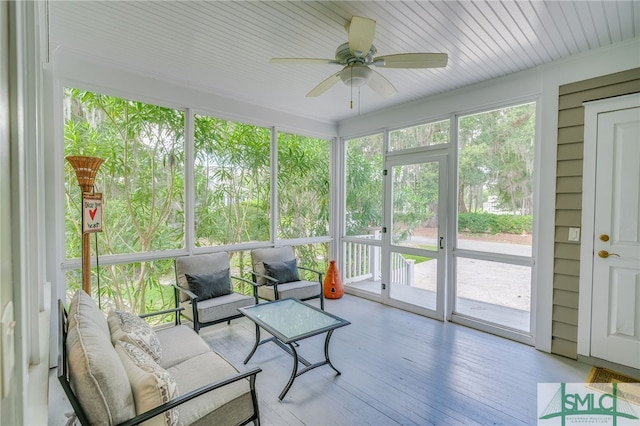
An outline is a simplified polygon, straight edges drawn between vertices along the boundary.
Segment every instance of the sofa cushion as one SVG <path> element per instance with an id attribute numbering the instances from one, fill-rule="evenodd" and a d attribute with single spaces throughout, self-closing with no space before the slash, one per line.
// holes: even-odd
<path id="1" fill-rule="evenodd" d="M 143 319 L 136 315 L 129 312 L 118 310 L 112 310 L 108 316 L 108 325 L 110 330 L 112 343 L 115 347 L 116 342 L 122 340 L 136 345 L 145 351 L 154 359 L 156 363 L 160 363 L 162 356 L 162 347 L 156 334 L 149 324 Z"/>
<path id="2" fill-rule="evenodd" d="M 263 262 L 266 275 L 277 280 L 278 284 L 299 281 L 300 279 L 297 267 L 297 262 L 295 258 L 287 261 L 277 262 Z"/>
<path id="3" fill-rule="evenodd" d="M 116 342 L 115 349 L 121 360 L 129 380 L 134 399 L 137 414 L 142 414 L 162 404 L 170 401 L 178 396 L 178 387 L 175 380 L 166 370 L 159 366 L 149 354 L 134 344 L 123 341 Z M 178 424 L 179 413 L 176 407 L 141 423 L 146 426 L 174 426 Z"/>
<path id="4" fill-rule="evenodd" d="M 204 274 L 191 274 L 185 273 L 189 288 L 192 292 L 198 296 L 198 301 L 205 300 L 229 294 L 232 292 L 230 277 L 229 273 L 230 269 L 229 268 Z"/>
<path id="5" fill-rule="evenodd" d="M 157 335 L 163 348 L 162 360 L 160 364 L 163 368 L 167 368 L 191 358 L 212 350 L 191 327 L 184 325 L 177 325 L 179 326 L 170 327 L 158 330 Z"/>
<path id="6" fill-rule="evenodd" d="M 92 321 L 104 332 L 107 337 L 111 334 L 107 322 L 105 313 L 99 309 L 93 298 L 83 290 L 79 289 L 75 293 L 69 305 L 68 313 L 69 323 L 69 327 L 74 327 L 75 314 L 79 314 L 84 318 Z"/>
<path id="7" fill-rule="evenodd" d="M 95 322 L 75 312 L 74 316 L 70 317 L 66 345 L 71 384 L 91 424 L 100 425 L 107 425 L 118 424 L 135 416 L 135 406 L 127 374 L 109 338 Z"/>
<path id="8" fill-rule="evenodd" d="M 248 378 L 230 384 L 196 398 L 181 406 L 180 415 L 180 425 L 222 425 L 241 424 L 253 414 L 253 407 Z M 198 388 L 229 377 L 238 372 L 234 367 L 217 353 L 210 351 L 166 369 L 174 377 L 182 394 Z"/>

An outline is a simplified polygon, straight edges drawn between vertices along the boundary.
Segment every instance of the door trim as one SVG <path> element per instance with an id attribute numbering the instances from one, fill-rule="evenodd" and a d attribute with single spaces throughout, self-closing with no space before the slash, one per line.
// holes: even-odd
<path id="1" fill-rule="evenodd" d="M 640 106 L 640 93 L 616 97 L 583 103 L 584 109 L 584 141 L 582 211 L 581 222 L 582 226 L 581 237 L 579 291 L 577 351 L 578 355 L 590 356 L 591 344 L 591 318 L 593 277 L 595 201 L 597 132 L 598 114 L 606 112 L 632 108 Z"/>

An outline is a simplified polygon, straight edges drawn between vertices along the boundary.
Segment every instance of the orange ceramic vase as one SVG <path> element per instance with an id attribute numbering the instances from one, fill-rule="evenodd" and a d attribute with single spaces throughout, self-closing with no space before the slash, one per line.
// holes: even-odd
<path id="1" fill-rule="evenodd" d="M 331 260 L 326 275 L 324 282 L 324 297 L 330 299 L 337 299 L 341 298 L 344 294 L 344 289 L 342 281 L 334 260 Z"/>

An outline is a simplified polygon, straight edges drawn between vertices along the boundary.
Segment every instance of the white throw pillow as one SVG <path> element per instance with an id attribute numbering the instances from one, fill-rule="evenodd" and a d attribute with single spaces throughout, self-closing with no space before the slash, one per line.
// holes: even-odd
<path id="1" fill-rule="evenodd" d="M 138 415 L 150 410 L 177 397 L 179 393 L 175 379 L 154 361 L 151 356 L 134 344 L 123 341 L 118 341 L 115 346 L 117 352 L 123 364 L 130 382 L 136 409 Z M 144 426 L 174 426 L 178 424 L 178 409 L 174 408 L 143 423 Z"/>
<path id="2" fill-rule="evenodd" d="M 162 356 L 162 349 L 159 338 L 149 324 L 143 319 L 136 315 L 129 312 L 117 310 L 112 310 L 108 316 L 108 323 L 111 335 L 111 339 L 114 347 L 117 341 L 124 341 L 135 344 L 150 355 L 156 363 L 160 363 Z"/>

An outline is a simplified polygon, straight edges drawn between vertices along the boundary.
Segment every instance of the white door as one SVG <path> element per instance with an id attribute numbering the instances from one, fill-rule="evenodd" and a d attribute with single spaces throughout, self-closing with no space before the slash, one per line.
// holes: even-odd
<path id="1" fill-rule="evenodd" d="M 640 107 L 598 113 L 597 122 L 595 201 L 593 236 L 593 266 L 591 328 L 591 355 L 605 360 L 640 369 Z"/>
<path id="2" fill-rule="evenodd" d="M 383 303 L 444 321 L 444 280 L 446 267 L 445 256 L 446 215 L 447 195 L 447 155 L 426 151 L 408 154 L 388 155 L 385 160 L 387 175 L 385 197 L 385 224 L 387 231 L 383 238 L 382 255 L 382 299 Z"/>

